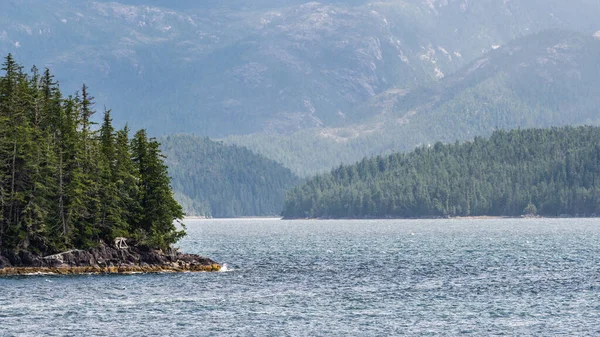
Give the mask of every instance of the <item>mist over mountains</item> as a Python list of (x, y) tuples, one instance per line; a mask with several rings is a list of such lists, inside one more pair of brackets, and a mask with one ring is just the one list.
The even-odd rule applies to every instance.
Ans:
[(568, 29), (589, 36), (599, 29), (600, 2), (583, 0), (571, 1), (457, 1), (439, 0), (306, 2), (300, 1), (202, 1), (131, 0), (115, 1), (51, 0), (42, 2), (30, 0), (7, 0), (0, 4), (0, 19), (4, 24), (0, 33), (0, 52), (13, 52), (21, 63), (49, 67), (57, 74), (67, 92), (73, 91), (86, 79), (98, 102), (123, 113), (118, 125), (127, 122), (148, 128), (155, 135), (183, 132), (220, 137), (235, 134), (264, 133), (284, 133), (313, 128), (347, 127), (379, 114), (386, 109), (386, 105), (368, 105), (373, 101), (381, 103), (379, 96), (430, 85), (460, 69), (485, 53), (501, 46), (514, 39), (548, 29)]
[(224, 218), (224, 217), (257, 216), (276, 216), (281, 212), (286, 192), (301, 181), (287, 169), (273, 161), (256, 154), (245, 148), (225, 145), (206, 138), (187, 135), (173, 135), (159, 138), (168, 166), (176, 196), (187, 215)]
[(342, 163), (351, 163), (368, 156), (410, 150), (419, 145), (470, 139), (476, 136), (486, 136), (499, 129), (542, 127), (569, 125), (600, 125), (598, 110), (600, 103), (600, 68), (597, 61), (600, 57), (600, 40), (593, 36), (567, 31), (545, 31), (512, 41), (485, 54), (457, 71), (434, 83), (417, 88), (404, 90), (393, 89), (375, 96), (356, 110), (362, 112), (363, 119), (356, 123), (342, 127), (316, 128), (299, 131), (290, 135), (262, 134), (229, 137), (228, 142), (244, 145), (255, 151), (279, 161), (303, 177), (326, 171)]

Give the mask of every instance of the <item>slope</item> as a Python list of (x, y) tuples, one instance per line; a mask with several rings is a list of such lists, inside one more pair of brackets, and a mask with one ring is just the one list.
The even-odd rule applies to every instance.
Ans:
[(358, 110), (354, 108), (394, 88), (410, 89), (433, 82), (453, 72), (497, 45), (504, 44), (517, 37), (551, 28), (571, 29), (588, 34), (599, 30), (600, 2), (585, 0), (539, 0), (485, 1), (443, 0), (326, 1), (318, 2), (264, 0), (260, 1), (70, 0), (5, 0), (0, 3), (0, 53), (12, 52), (27, 64), (37, 63), (63, 75), (61, 86), (73, 92), (85, 78), (99, 100), (119, 111), (129, 112), (115, 121), (119, 126), (127, 122), (147, 128), (152, 135), (187, 132), (211, 136), (265, 132), (287, 133), (311, 127), (345, 127), (372, 114), (373, 110)]
[(368, 103), (359, 108), (366, 117), (360, 122), (346, 127), (305, 130), (288, 136), (272, 135), (231, 136), (227, 141), (240, 144), (284, 164), (298, 174), (305, 176), (318, 172), (322, 172), (341, 163), (350, 163), (366, 156), (409, 150), (420, 144), (432, 143), (439, 140), (451, 142), (457, 139), (470, 139), (475, 136), (486, 136), (497, 129), (504, 129), (568, 125), (599, 124), (600, 88), (600, 40), (594, 36), (565, 31), (547, 31), (519, 39), (493, 50), (454, 73), (434, 84), (411, 90), (390, 90), (374, 98)]
[(282, 208), (285, 193), (300, 181), (287, 169), (276, 163), (241, 147), (225, 145), (205, 138), (186, 135), (166, 136), (160, 139), (171, 177), (176, 197), (182, 205), (187, 215), (222, 217), (257, 216), (278, 215)]

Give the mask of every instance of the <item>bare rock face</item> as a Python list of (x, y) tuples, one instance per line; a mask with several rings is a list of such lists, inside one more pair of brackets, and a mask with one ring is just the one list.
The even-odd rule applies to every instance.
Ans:
[(165, 252), (158, 250), (152, 250), (135, 247), (129, 247), (120, 249), (102, 244), (100, 247), (88, 250), (73, 250), (45, 257), (37, 256), (29, 252), (22, 252), (0, 256), (0, 275), (17, 275), (37, 273), (73, 274), (92, 273), (96, 274), (113, 273), (159, 272), (206, 271), (219, 271), (222, 267), (213, 260), (198, 255), (190, 254), (184, 254), (172, 249)]

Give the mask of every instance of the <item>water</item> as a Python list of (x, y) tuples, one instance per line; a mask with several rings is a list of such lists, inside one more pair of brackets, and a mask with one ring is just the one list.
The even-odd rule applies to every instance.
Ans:
[(48, 336), (79, 335), (122, 336), (277, 335), (332, 336), (497, 334), (516, 335), (600, 335), (600, 219), (499, 219), (493, 220), (280, 221), (276, 220), (188, 220), (188, 237), (180, 244), (183, 251), (205, 255), (227, 264), (229, 271), (217, 273), (156, 274), (69, 277), (49, 276), (0, 278), (0, 336)]

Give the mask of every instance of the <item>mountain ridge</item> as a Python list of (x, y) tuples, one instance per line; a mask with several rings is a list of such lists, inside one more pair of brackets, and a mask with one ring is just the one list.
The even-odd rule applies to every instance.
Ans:
[[(600, 121), (597, 116), (600, 92), (600, 68), (595, 60), (600, 57), (600, 40), (592, 36), (573, 32), (552, 30), (515, 40), (488, 53), (438, 82), (423, 87), (410, 90), (398, 89), (389, 91), (374, 98), (360, 109), (368, 112), (360, 123), (340, 128), (320, 128), (304, 130), (287, 136), (271, 135), (234, 136), (227, 138), (227, 142), (238, 143), (278, 161), (303, 176), (326, 171), (341, 163), (352, 163), (366, 156), (411, 150), (419, 145), (439, 141), (450, 142), (488, 135), (496, 129), (560, 126), (570, 124), (580, 125), (587, 124), (597, 125)], [(380, 113), (373, 114), (379, 108)], [(314, 155), (321, 152), (323, 156)]]
[(127, 122), (145, 127), (154, 135), (190, 132), (212, 137), (262, 132), (285, 133), (312, 127), (342, 127), (351, 125), (363, 117), (354, 108), (389, 90), (414, 88), (431, 83), (457, 70), (486, 51), (516, 38), (550, 28), (570, 28), (590, 35), (599, 29), (595, 19), (600, 13), (600, 4), (579, 0), (567, 4), (558, 0), (544, 1), (476, 2), (439, 0), (367, 1), (280, 2), (268, 0), (250, 3), (213, 1), (208, 2), (127, 1), (50, 0), (43, 2), (28, 0), (11, 0), (0, 3), (0, 20), (5, 24), (0, 34), (0, 52), (11, 52), (28, 66), (41, 59), (40, 67), (49, 66), (54, 73), (66, 74), (61, 85), (71, 92), (78, 89), (85, 78), (98, 99), (118, 111), (128, 111), (127, 117), (116, 119), (117, 126)]

